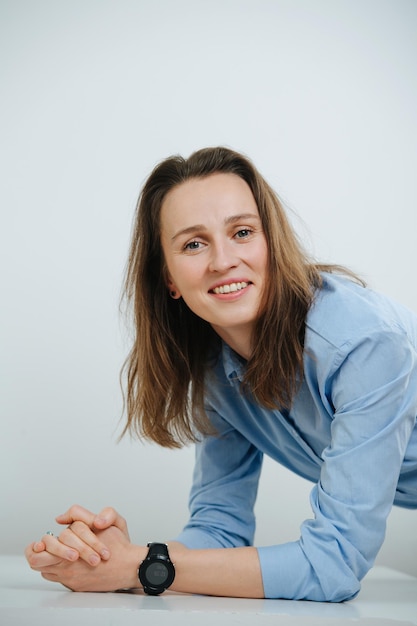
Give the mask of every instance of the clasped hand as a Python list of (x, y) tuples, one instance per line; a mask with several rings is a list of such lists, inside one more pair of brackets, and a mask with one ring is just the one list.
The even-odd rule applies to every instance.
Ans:
[(45, 579), (60, 583), (74, 591), (112, 591), (139, 586), (135, 573), (138, 565), (143, 556), (143, 548), (131, 544), (126, 522), (113, 508), (106, 508), (97, 515), (78, 505), (74, 505), (65, 513), (57, 517), (56, 522), (67, 527), (57, 536), (45, 534), (40, 541), (31, 543), (25, 550), (25, 555), (31, 568), (40, 572)]

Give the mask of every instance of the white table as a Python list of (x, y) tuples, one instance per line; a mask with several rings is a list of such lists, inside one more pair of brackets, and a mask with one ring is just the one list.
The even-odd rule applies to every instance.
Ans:
[(350, 602), (337, 604), (281, 600), (262, 600), (206, 597), (167, 592), (160, 597), (147, 597), (140, 592), (130, 593), (73, 593), (59, 585), (46, 581), (37, 573), (32, 571), (22, 556), (0, 556), (0, 626), (167, 626), (225, 626), (245, 625), (256, 626), (417, 626), (417, 578), (386, 568), (376, 568), (370, 572), (363, 582), (362, 590), (358, 597)]

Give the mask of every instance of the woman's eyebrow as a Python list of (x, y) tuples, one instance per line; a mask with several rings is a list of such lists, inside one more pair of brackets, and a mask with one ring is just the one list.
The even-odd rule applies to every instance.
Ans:
[(254, 213), (245, 213), (241, 214), (233, 215), (225, 219), (225, 224), (229, 224), (250, 219), (255, 219), (259, 220), (260, 219), (258, 214)]
[(197, 231), (206, 231), (207, 229), (206, 225), (201, 224), (197, 224), (185, 228), (180, 230), (176, 233), (175, 233), (171, 239), (173, 241), (177, 238), (182, 235), (191, 234)]
[[(231, 224), (249, 219), (253, 219), (260, 220), (259, 216), (255, 213), (244, 213), (227, 217), (224, 221), (225, 225)], [(197, 224), (185, 228), (180, 230), (172, 236), (172, 241), (173, 241), (180, 236), (183, 235), (191, 234), (197, 231), (208, 231), (207, 227), (203, 224)]]

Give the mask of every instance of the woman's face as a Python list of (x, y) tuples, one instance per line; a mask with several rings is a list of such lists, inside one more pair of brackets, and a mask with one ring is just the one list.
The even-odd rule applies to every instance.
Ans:
[(177, 186), (167, 194), (161, 208), (161, 242), (168, 273), (168, 288), (182, 298), (194, 313), (211, 324), (215, 331), (238, 352), (247, 358), (251, 352), (250, 342), (254, 323), (258, 315), (261, 299), (266, 283), (267, 245), (255, 199), (247, 183), (237, 175), (217, 173), (207, 177), (191, 179)]

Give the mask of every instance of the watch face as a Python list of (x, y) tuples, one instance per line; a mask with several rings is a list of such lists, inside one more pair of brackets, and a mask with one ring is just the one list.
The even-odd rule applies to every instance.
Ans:
[(148, 584), (154, 586), (161, 586), (165, 583), (169, 576), (169, 571), (164, 563), (159, 563), (154, 562), (149, 565), (146, 569), (146, 579)]

